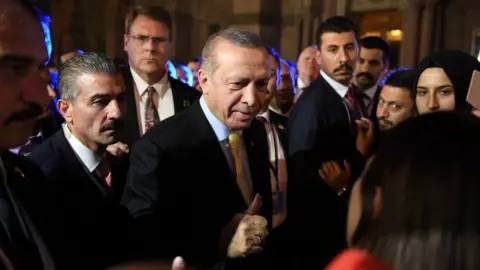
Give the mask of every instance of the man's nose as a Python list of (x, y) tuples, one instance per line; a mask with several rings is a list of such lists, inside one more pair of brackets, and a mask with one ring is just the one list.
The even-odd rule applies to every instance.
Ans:
[(107, 110), (108, 118), (111, 119), (123, 119), (125, 112), (126, 107), (124, 101), (112, 100), (108, 106)]

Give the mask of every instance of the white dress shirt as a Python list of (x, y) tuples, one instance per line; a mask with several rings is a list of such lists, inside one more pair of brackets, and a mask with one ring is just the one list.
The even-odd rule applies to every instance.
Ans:
[(321, 69), (320, 74), (325, 80), (337, 93), (340, 97), (345, 98), (346, 95), (348, 91), (349, 87), (342, 84), (336, 81), (329, 76), (322, 70)]
[(168, 73), (166, 72), (159, 82), (152, 85), (150, 85), (146, 82), (131, 68), (130, 68), (136, 90), (138, 94), (139, 100), (136, 100), (137, 110), (140, 116), (140, 125), (142, 132), (142, 136), (145, 132), (145, 111), (146, 107), (145, 105), (148, 97), (147, 90), (149, 86), (154, 87), (158, 94), (158, 102), (154, 103), (159, 105), (157, 105), (157, 109), (160, 120), (161, 121), (174, 115), (175, 113), (174, 102), (172, 90), (168, 78)]
[[(286, 205), (287, 191), (287, 183), (288, 179), (286, 162), (284, 150), (279, 138), (278, 130), (269, 128), (267, 128), (268, 135), (269, 153), (269, 157), (271, 164), (274, 169), (276, 165), (278, 166), (277, 170), (277, 174), (276, 176), (274, 170), (270, 169), (271, 182), (272, 194), (276, 194), (279, 190), (282, 196), (281, 201), (279, 202), (274, 199), (273, 204), (275, 210), (275, 206), (278, 205), (277, 203), (281, 203), (280, 211), (274, 212), (272, 220), (272, 227), (275, 228), (279, 226), (285, 219), (287, 215)], [(257, 116), (260, 117), (264, 117), (266, 120), (267, 127), (270, 126), (270, 114), (268, 110), (264, 113)], [(277, 191), (277, 180), (279, 189)], [(275, 164), (276, 160), (278, 164)]]
[(92, 174), (100, 163), (102, 157), (88, 148), (73, 135), (70, 131), (65, 123), (62, 126), (65, 136), (68, 142), (72, 148), (76, 155), (84, 165)]

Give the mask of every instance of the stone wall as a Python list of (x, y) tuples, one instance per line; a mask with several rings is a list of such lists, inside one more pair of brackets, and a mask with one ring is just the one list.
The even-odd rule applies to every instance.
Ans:
[(181, 61), (200, 55), (203, 44), (211, 31), (230, 26), (246, 29), (259, 34), (271, 45), (279, 50), (283, 57), (294, 60), (303, 47), (316, 43), (315, 30), (322, 20), (333, 15), (347, 15), (357, 21), (362, 15), (370, 12), (391, 10), (401, 12), (403, 36), (400, 52), (401, 65), (411, 66), (430, 51), (447, 47), (470, 51), (472, 46), (472, 34), (475, 29), (480, 27), (480, 1), (462, 0), (445, 1), (441, 0), (161, 0), (35, 0), (42, 8), (52, 14), (53, 18), (52, 30), (55, 49), (63, 52), (78, 48), (89, 50), (103, 51), (113, 56), (123, 56), (123, 17), (128, 6), (134, 4), (148, 4), (161, 5), (170, 11), (174, 22), (173, 39), (173, 59)]

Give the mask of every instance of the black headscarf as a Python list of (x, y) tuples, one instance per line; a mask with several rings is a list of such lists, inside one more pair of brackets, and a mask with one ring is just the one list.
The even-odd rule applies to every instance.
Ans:
[(455, 104), (455, 111), (460, 112), (466, 112), (470, 113), (471, 107), (466, 100), (472, 74), (474, 70), (480, 70), (480, 62), (474, 57), (461, 51), (453, 50), (445, 50), (432, 53), (426, 57), (420, 62), (415, 70), (417, 75), (415, 82), (414, 89), (416, 89), (419, 78), (424, 69), (437, 67), (442, 68), (452, 83), (454, 88)]

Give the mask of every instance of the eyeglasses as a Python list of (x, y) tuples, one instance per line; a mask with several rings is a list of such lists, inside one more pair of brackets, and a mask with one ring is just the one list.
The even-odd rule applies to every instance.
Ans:
[(169, 41), (169, 38), (163, 37), (154, 37), (146, 35), (127, 35), (141, 45), (143, 45), (147, 43), (151, 40), (154, 45), (158, 45), (163, 44)]

